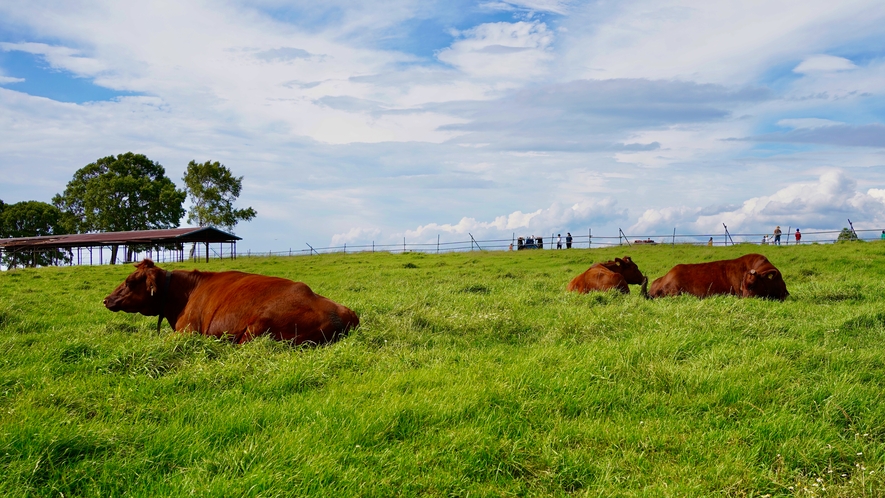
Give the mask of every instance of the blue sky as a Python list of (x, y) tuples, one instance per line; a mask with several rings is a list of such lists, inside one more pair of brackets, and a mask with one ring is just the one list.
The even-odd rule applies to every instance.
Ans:
[(885, 38), (881, 37), (885, 5), (875, 1), (729, 1), (702, 3), (684, 1), (585, 2), (565, 0), (418, 1), (414, 0), (300, 2), (277, 0), (210, 2), (33, 1), (0, 4), (0, 200), (51, 200), (80, 168), (102, 156), (134, 151), (160, 162), (178, 185), (189, 160), (219, 160), (245, 181), (239, 205), (255, 207), (259, 217), (236, 228), (244, 252), (345, 244), (463, 240), (561, 232), (661, 236), (671, 233), (718, 233), (725, 222), (733, 232), (770, 233), (776, 225), (817, 229), (842, 228), (849, 216), (858, 228), (885, 228)]

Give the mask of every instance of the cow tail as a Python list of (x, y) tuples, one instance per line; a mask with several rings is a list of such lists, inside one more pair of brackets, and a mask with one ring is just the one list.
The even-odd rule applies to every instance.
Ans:
[(643, 275), (643, 279), (641, 284), (641, 288), (640, 292), (643, 298), (650, 299), (650, 295), (649, 297), (647, 289), (648, 283), (648, 277)]

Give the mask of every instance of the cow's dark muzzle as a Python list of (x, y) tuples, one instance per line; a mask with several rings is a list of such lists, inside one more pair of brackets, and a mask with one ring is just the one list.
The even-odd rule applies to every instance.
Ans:
[(109, 310), (115, 312), (121, 310), (120, 305), (118, 299), (113, 298), (113, 296), (107, 296), (103, 301), (104, 306)]

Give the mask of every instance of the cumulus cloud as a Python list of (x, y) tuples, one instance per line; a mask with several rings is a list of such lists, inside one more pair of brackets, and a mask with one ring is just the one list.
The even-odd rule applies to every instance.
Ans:
[(833, 72), (857, 69), (857, 66), (851, 61), (845, 58), (828, 55), (814, 55), (804, 59), (801, 63), (794, 68), (792, 72), (803, 74), (822, 72)]
[(688, 233), (703, 233), (720, 232), (724, 222), (732, 233), (763, 233), (771, 230), (775, 225), (813, 227), (824, 229), (831, 229), (844, 226), (850, 218), (859, 227), (877, 227), (885, 223), (885, 189), (870, 189), (866, 192), (857, 191), (857, 181), (847, 176), (843, 170), (833, 170), (821, 174), (816, 181), (791, 184), (771, 194), (751, 198), (744, 201), (740, 207), (707, 214), (701, 208), (685, 206), (646, 210), (636, 223), (630, 227), (631, 232), (650, 233), (666, 233), (670, 227), (675, 226)]
[(501, 215), (490, 221), (483, 221), (470, 217), (464, 217), (456, 223), (433, 223), (420, 226), (403, 234), (409, 240), (434, 240), (437, 234), (462, 235), (472, 234), (476, 238), (510, 238), (514, 232), (518, 235), (536, 235), (543, 236), (552, 232), (566, 232), (570, 230), (584, 229), (592, 224), (600, 224), (624, 217), (628, 211), (617, 207), (617, 202), (610, 197), (596, 201), (588, 201), (567, 205), (556, 203), (547, 208), (527, 213), (516, 211), (506, 215)]
[(331, 247), (338, 247), (348, 243), (363, 243), (367, 241), (372, 241), (383, 232), (377, 228), (367, 228), (355, 227), (346, 232), (333, 235), (331, 239)]
[(12, 77), (0, 75), (0, 84), (4, 84), (17, 83), (25, 81), (23, 78)]

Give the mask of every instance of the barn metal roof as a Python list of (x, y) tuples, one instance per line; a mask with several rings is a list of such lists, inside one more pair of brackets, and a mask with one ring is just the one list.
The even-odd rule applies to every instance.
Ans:
[(132, 231), (58, 235), (31, 237), (0, 239), (0, 248), (12, 249), (27, 248), (45, 249), (96, 246), (135, 244), (155, 244), (189, 242), (232, 242), (242, 239), (234, 235), (211, 227), (186, 227), (184, 228)]

